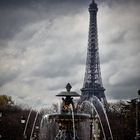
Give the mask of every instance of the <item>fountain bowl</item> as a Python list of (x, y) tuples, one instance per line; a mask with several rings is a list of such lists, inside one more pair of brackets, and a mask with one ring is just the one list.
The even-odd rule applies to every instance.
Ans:
[[(72, 119), (72, 114), (66, 114), (68, 113), (64, 114), (53, 114), (49, 115), (49, 119), (51, 120), (55, 120), (57, 122), (70, 121), (72, 121), (73, 117)], [(78, 113), (74, 114), (74, 121), (77, 122), (82, 122), (87, 120), (91, 117), (90, 116), (89, 114), (83, 114)]]

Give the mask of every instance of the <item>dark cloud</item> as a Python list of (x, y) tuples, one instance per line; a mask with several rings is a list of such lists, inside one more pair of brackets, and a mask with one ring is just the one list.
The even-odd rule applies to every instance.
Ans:
[(7, 72), (6, 74), (2, 74), (1, 72), (0, 77), (0, 87), (14, 80), (18, 77), (19, 73), (17, 72), (11, 72), (13, 73), (9, 72), (10, 73)]
[[(60, 0), (62, 1), (54, 0), (1, 0), (0, 7), (0, 63), (1, 67), (0, 72), (0, 83), (1, 85), (0, 92), (13, 96), (16, 101), (22, 103), (33, 101), (40, 104), (47, 104), (52, 103), (50, 99), (54, 99), (54, 95), (59, 91), (63, 90), (67, 82), (71, 82), (73, 87), (80, 92), (84, 77), (86, 53), (88, 36), (88, 24), (89, 22), (88, 7), (90, 0), (84, 1), (86, 0)], [(110, 0), (100, 0), (97, 1), (99, 9), (98, 14), (99, 40), (99, 46), (101, 62), (101, 67), (103, 80), (106, 90), (107, 97), (112, 99), (125, 99), (135, 97), (134, 93), (139, 86), (140, 80), (139, 57), (140, 59), (139, 38), (140, 21), (139, 16), (139, 0), (118, 0), (114, 1)]]
[(70, 0), (60, 0), (62, 1), (56, 0), (23, 0), (25, 1), (21, 0), (1, 0), (1, 5), (23, 5), (28, 4), (29, 5), (30, 4), (37, 3), (50, 5), (51, 4), (55, 4), (70, 3), (76, 3), (80, 5), (82, 3), (86, 3), (89, 1), (81, 0), (75, 0), (77, 1), (73, 0), (69, 1)]
[(34, 23), (42, 20), (49, 19), (54, 19), (59, 17), (57, 16), (66, 16), (78, 13), (82, 10), (83, 10), (83, 6), (85, 8), (86, 3), (85, 5), (84, 0), (83, 2), (77, 1), (73, 2), (69, 1), (55, 1), (33, 0), (3, 0), (1, 1), (0, 10), (0, 40), (3, 41), (1, 40), (11, 39), (19, 32), (28, 24)]
[[(23, 0), (25, 1), (21, 0), (1, 0), (1, 5), (22, 5), (29, 4), (27, 5), (35, 3), (48, 4), (48, 5), (52, 4), (56, 4), (69, 3), (74, 4), (72, 5), (76, 4), (81, 5), (79, 4), (83, 4), (87, 3), (86, 4), (91, 2), (92, 0), (85, 0), (87, 1), (83, 0), (69, 0), (71, 1), (67, 0), (60, 0), (62, 1), (56, 0)], [(110, 0), (94, 0), (96, 3), (104, 2), (111, 3), (122, 3), (126, 4), (130, 2), (137, 3), (139, 3), (139, 0), (118, 0), (114, 1)]]
[[(51, 0), (6, 0), (1, 0), (0, 9), (0, 38), (1, 40), (5, 39), (9, 39), (12, 38), (19, 32), (28, 24), (34, 22), (38, 22), (39, 20), (43, 20), (47, 18), (57, 18), (58, 15), (66, 15), (79, 13), (80, 11), (84, 9), (85, 10), (90, 2), (90, 0), (89, 1), (81, 0), (83, 1), (79, 0), (74, 1), (74, 0), (69, 1), (64, 0), (60, 1), (56, 0), (51, 1)], [(126, 1), (122, 0), (119, 0), (114, 2), (108, 0), (104, 1), (105, 0), (101, 0), (97, 2), (99, 3), (102, 2), (109, 4), (124, 3), (125, 5)], [(137, 3), (139, 2), (139, 0), (130, 0), (126, 2), (128, 3), (130, 2)]]

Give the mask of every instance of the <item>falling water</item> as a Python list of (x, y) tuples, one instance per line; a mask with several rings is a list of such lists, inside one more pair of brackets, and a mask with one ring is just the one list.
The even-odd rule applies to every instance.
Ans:
[(40, 123), (40, 128), (44, 127), (43, 126), (43, 123), (45, 119), (48, 124), (48, 119), (49, 115), (47, 114), (43, 116)]
[(95, 111), (99, 119), (103, 133), (105, 140), (106, 140), (106, 136), (104, 130), (101, 120), (100, 116), (97, 110), (93, 104), (89, 101), (84, 101), (83, 103), (82, 101), (81, 108), (84, 103), (88, 103)]
[(41, 120), (40, 127), (40, 129), (39, 140), (42, 140), (42, 137), (44, 140), (46, 133), (45, 135), (45, 131), (47, 131), (47, 127), (49, 126), (49, 118), (48, 120), (49, 116), (48, 114), (47, 114), (43, 116)]
[[(107, 134), (110, 134), (110, 138), (113, 140), (112, 132), (110, 126), (109, 121), (107, 116), (106, 111), (103, 105), (99, 99), (96, 97), (94, 96), (92, 97), (88, 100), (83, 101), (81, 105), (81, 108), (83, 104), (86, 103), (92, 107), (95, 111), (98, 116), (100, 122), (104, 137), (105, 137), (106, 140), (107, 138)], [(105, 119), (106, 123), (104, 122), (102, 122), (102, 120), (104, 118)], [(105, 127), (106, 124), (107, 130), (103, 127)], [(105, 131), (108, 131), (108, 133), (105, 133)], [(101, 117), (104, 117), (102, 119), (101, 118)]]
[(110, 132), (111, 138), (113, 140), (113, 137), (110, 125), (107, 115), (106, 111), (103, 105), (99, 99), (95, 96), (94, 97), (98, 102), (102, 108), (104, 112), (104, 113), (108, 126)]
[[(107, 116), (106, 111), (103, 105), (99, 99), (97, 97), (93, 96), (93, 97), (89, 99), (89, 101), (90, 105), (94, 108), (99, 117), (101, 126), (103, 129), (104, 136), (106, 136), (105, 131), (104, 133), (105, 129), (103, 126), (103, 124), (101, 118), (102, 117), (106, 117), (103, 119), (105, 119), (107, 124), (107, 128), (108, 128), (111, 139), (113, 140), (112, 132), (110, 126), (109, 121)], [(101, 114), (97, 112), (100, 110)], [(101, 116), (102, 115), (104, 116)], [(105, 126), (105, 123), (104, 124)]]
[(42, 128), (44, 119), (44, 118), (43, 116), (40, 122), (40, 128)]
[(30, 111), (28, 115), (27, 119), (24, 130), (23, 135), (25, 138), (26, 136), (26, 131), (29, 121), (32, 111), (32, 109), (30, 109)]
[(32, 140), (32, 137), (35, 125), (37, 118), (39, 114), (39, 110), (36, 114), (33, 125), (32, 130), (30, 136), (30, 140)]
[(48, 115), (44, 115), (41, 120), (40, 125), (39, 140), (45, 140), (49, 139), (50, 140), (54, 140), (54, 136), (56, 136), (56, 132), (58, 132), (58, 125), (56, 125), (55, 120), (56, 119), (51, 118), (50, 120), (50, 116), (52, 115), (56, 115), (55, 114), (46, 114)]
[(73, 140), (75, 140), (75, 124), (74, 115), (73, 106), (71, 104), (70, 108), (71, 106), (72, 115), (73, 127)]

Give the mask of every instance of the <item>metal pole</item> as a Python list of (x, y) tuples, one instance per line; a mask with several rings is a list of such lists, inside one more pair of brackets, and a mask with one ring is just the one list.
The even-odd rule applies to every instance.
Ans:
[(92, 129), (93, 125), (91, 121), (90, 123), (90, 140), (92, 140)]
[(138, 122), (139, 124), (139, 118), (138, 120), (139, 116), (139, 112), (138, 105), (140, 98), (139, 99), (140, 94), (140, 90), (138, 90), (138, 98), (136, 98), (136, 135), (135, 139), (138, 140), (140, 140), (139, 127)]
[[(2, 112), (0, 112), (0, 123), (2, 120)], [(2, 134), (0, 132), (0, 140), (2, 138)]]
[(138, 102), (136, 98), (136, 140), (138, 140), (138, 135), (137, 137), (138, 133)]
[(93, 116), (92, 113), (89, 119), (90, 123), (90, 140), (92, 140), (92, 136), (93, 138), (92, 133), (93, 129), (92, 131), (93, 127)]

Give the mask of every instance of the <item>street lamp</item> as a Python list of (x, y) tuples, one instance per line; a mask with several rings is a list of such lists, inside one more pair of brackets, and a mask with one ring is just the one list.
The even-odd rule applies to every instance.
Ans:
[(97, 140), (99, 139), (100, 135), (99, 122), (98, 116), (96, 115), (94, 119), (94, 139)]
[(2, 116), (2, 112), (0, 112), (0, 119)]
[(25, 124), (26, 121), (25, 120), (24, 116), (21, 116), (21, 124)]
[(92, 113), (89, 119), (90, 123), (90, 140), (92, 140), (92, 136), (93, 126), (93, 118), (94, 120)]
[[(99, 120), (98, 120), (98, 116), (96, 115), (94, 117), (91, 115), (89, 119), (90, 120), (90, 140), (93, 140), (93, 136), (95, 140), (98, 140), (100, 136), (100, 129), (99, 129)], [(94, 130), (93, 130), (94, 129)], [(94, 131), (94, 132), (93, 131)], [(94, 135), (93, 134), (94, 134)]]
[[(2, 112), (0, 112), (0, 123), (2, 120)], [(2, 134), (0, 134), (0, 139), (2, 139)]]
[[(26, 122), (26, 121), (24, 116), (21, 116), (21, 120), (20, 121), (22, 125), (22, 129), (24, 130), (24, 126)], [(23, 134), (23, 138), (26, 139), (27, 138), (26, 135)]]
[(34, 135), (36, 139), (38, 139), (39, 127), (37, 124), (35, 127), (35, 131)]
[(2, 121), (2, 112), (0, 112), (0, 121)]
[(136, 99), (136, 135), (135, 139), (138, 140), (140, 140), (139, 127), (138, 122), (139, 124), (139, 118), (138, 120), (139, 116), (139, 110), (138, 106), (139, 108), (140, 96), (140, 90), (138, 90), (138, 97)]

